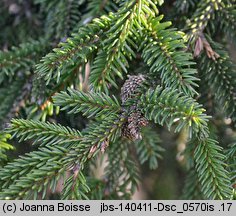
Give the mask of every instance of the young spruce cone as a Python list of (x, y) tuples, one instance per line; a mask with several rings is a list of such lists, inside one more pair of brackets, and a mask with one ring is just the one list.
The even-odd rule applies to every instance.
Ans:
[(143, 75), (134, 75), (132, 76), (128, 75), (128, 80), (126, 80), (122, 88), (121, 89), (121, 97), (122, 103), (124, 103), (136, 93), (137, 93), (138, 88), (144, 83), (145, 79)]
[[(139, 111), (135, 105), (134, 104), (130, 109), (129, 111), (130, 113), (127, 119), (127, 122), (123, 125), (122, 130), (122, 136), (134, 141), (140, 139), (142, 139), (141, 132), (141, 128), (142, 126), (146, 126), (148, 123), (147, 119), (143, 117), (143, 116), (140, 111)], [(130, 98), (135, 97), (135, 93), (137, 93), (138, 88), (142, 85), (145, 80), (143, 75), (139, 75), (135, 76), (129, 76), (129, 79), (126, 81), (121, 89), (121, 95), (122, 103), (124, 103)]]

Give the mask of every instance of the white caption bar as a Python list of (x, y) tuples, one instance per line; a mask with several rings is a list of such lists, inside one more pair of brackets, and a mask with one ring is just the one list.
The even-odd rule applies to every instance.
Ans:
[(111, 201), (102, 200), (92, 201), (57, 201), (53, 200), (39, 201), (8, 201), (0, 200), (0, 215), (15, 215), (19, 216), (23, 215), (28, 216), (41, 215), (46, 216), (61, 215), (72, 216), (76, 215), (87, 216), (114, 216), (118, 215), (141, 216), (150, 215), (161, 216), (175, 216), (179, 215), (198, 216), (235, 216), (236, 214), (236, 201), (173, 201), (156, 201), (152, 200), (128, 201), (121, 201), (117, 200)]

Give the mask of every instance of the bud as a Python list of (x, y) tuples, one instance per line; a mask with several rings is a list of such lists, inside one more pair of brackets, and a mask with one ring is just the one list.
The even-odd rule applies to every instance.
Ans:
[(88, 158), (91, 158), (97, 149), (97, 145), (93, 145), (90, 149), (88, 156)]
[(108, 140), (107, 139), (103, 141), (100, 145), (100, 149), (102, 153), (104, 153), (109, 144)]

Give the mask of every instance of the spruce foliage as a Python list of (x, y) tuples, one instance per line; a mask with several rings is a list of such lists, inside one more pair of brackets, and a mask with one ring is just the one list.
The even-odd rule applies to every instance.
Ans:
[[(147, 165), (151, 169), (157, 169), (160, 162), (168, 152), (164, 150), (167, 139), (162, 135), (166, 133), (185, 138), (182, 153), (187, 176), (183, 190), (183, 199), (235, 199), (235, 187), (236, 153), (235, 142), (231, 142), (235, 135), (236, 107), (236, 70), (232, 56), (228, 49), (233, 43), (236, 33), (236, 24), (235, 0), (187, 0), (181, 1), (121, 0), (97, 1), (83, 0), (60, 1), (37, 0), (24, 2), (15, 0), (10, 3), (4, 0), (0, 9), (4, 22), (0, 21), (0, 26), (6, 34), (0, 33), (0, 126), (0, 161), (0, 199), (49, 199), (52, 195), (59, 199), (130, 199), (142, 182), (142, 167)], [(30, 147), (29, 151), (15, 157), (7, 157), (7, 151), (15, 148), (8, 143), (11, 136), (13, 146), (23, 143)], [(225, 136), (230, 131), (230, 139), (220, 139), (217, 135)], [(32, 28), (32, 34), (27, 34), (32, 21), (36, 24)], [(22, 32), (12, 37), (15, 32), (14, 25)], [(101, 176), (95, 174), (101, 168)]]

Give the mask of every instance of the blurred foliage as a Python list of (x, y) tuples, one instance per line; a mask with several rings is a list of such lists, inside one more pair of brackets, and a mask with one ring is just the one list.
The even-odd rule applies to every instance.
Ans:
[(236, 96), (234, 43), (236, 38), (236, 0), (154, 0), (27, 0), (2, 0), (0, 6), (0, 131), (0, 199), (129, 199), (133, 198), (162, 199), (235, 199), (235, 190), (236, 150), (235, 146)]

